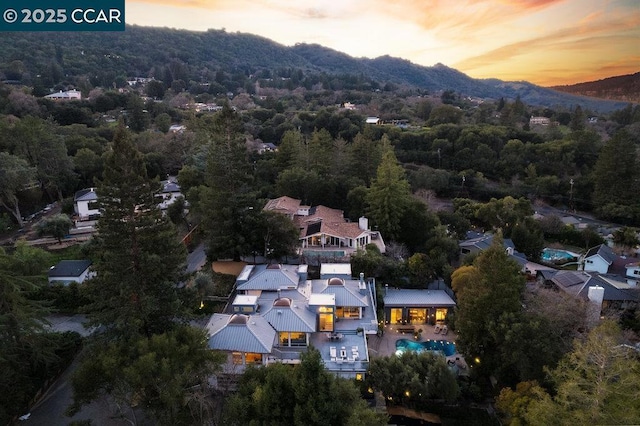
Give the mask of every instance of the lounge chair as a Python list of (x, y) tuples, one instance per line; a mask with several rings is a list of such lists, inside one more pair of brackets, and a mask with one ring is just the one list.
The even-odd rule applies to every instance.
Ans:
[(440, 334), (441, 330), (441, 328), (440, 324), (436, 324), (434, 329), (434, 333), (439, 334)]
[(447, 335), (448, 333), (448, 326), (446, 325), (444, 325), (442, 329), (442, 333), (443, 335)]

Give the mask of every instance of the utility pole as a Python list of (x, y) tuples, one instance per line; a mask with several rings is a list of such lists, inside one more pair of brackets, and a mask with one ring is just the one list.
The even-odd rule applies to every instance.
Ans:
[(438, 159), (438, 169), (442, 168), (441, 167), (441, 148), (439, 148), (437, 149)]
[(570, 210), (575, 211), (574, 207), (573, 206), (573, 202), (572, 198), (574, 181), (572, 177), (570, 180), (570, 195), (569, 204)]

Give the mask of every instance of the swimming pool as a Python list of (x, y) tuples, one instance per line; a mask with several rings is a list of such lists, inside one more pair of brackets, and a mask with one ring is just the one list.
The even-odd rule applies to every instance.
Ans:
[(567, 262), (572, 260), (576, 260), (579, 256), (578, 254), (565, 250), (553, 249), (549, 248), (545, 248), (542, 252), (541, 257), (543, 261), (550, 262)]
[(407, 339), (398, 339), (396, 342), (396, 355), (400, 355), (406, 351), (414, 351), (419, 353), (425, 351), (432, 351), (436, 353), (441, 353), (447, 356), (455, 355), (456, 351), (455, 343), (444, 340), (430, 340), (419, 342)]
[(338, 258), (345, 257), (346, 255), (344, 250), (304, 250), (303, 254), (310, 258)]

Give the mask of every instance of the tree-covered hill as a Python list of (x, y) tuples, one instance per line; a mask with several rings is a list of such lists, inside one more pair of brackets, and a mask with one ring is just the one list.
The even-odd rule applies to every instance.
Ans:
[(593, 111), (607, 112), (624, 107), (623, 103), (575, 96), (536, 86), (525, 82), (511, 83), (493, 79), (481, 80), (472, 78), (456, 70), (440, 64), (430, 67), (421, 66), (402, 59), (386, 56), (373, 59), (357, 58), (317, 45), (303, 44), (287, 47), (262, 37), (243, 33), (229, 33), (223, 30), (200, 32), (162, 28), (128, 26), (125, 32), (102, 33), (11, 32), (3, 33), (3, 41), (0, 45), (0, 78), (34, 86), (38, 81), (47, 89), (63, 81), (77, 86), (80, 79), (88, 80), (92, 86), (108, 87), (121, 84), (129, 77), (153, 77), (166, 82), (180, 79), (185, 82), (208, 83), (216, 80), (216, 72), (222, 71), (232, 76), (240, 74), (246, 77), (270, 77), (273, 70), (298, 70), (305, 74), (322, 74), (334, 76), (351, 76), (375, 80), (381, 88), (390, 83), (397, 86), (418, 88), (430, 91), (453, 90), (463, 95), (484, 98), (520, 98), (529, 104), (571, 107), (578, 104)]
[(572, 85), (558, 86), (552, 87), (552, 89), (568, 93), (586, 96), (591, 96), (600, 98), (632, 102), (640, 102), (640, 72), (637, 73), (611, 77), (595, 81), (585, 82)]

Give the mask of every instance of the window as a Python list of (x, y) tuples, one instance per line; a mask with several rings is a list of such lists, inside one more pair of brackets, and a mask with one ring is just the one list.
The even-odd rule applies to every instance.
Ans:
[(448, 309), (446, 308), (439, 308), (437, 309), (436, 310), (436, 321), (445, 321), (447, 314)]
[(88, 202), (87, 207), (90, 210), (98, 210), (99, 208), (99, 203), (96, 201), (92, 201), (94, 202)]
[(336, 307), (336, 317), (341, 318), (360, 318), (360, 311), (358, 307)]
[(334, 320), (333, 313), (320, 313), (319, 316), (319, 331), (334, 331)]
[(306, 333), (295, 332), (291, 332), (290, 335), (291, 346), (298, 346), (298, 347), (307, 345), (306, 337)]
[(235, 365), (243, 365), (242, 354), (241, 352), (232, 352), (232, 363)]
[(262, 364), (262, 355), (258, 353), (247, 353), (245, 354), (246, 360), (246, 364), (251, 364), (258, 365)]
[(426, 323), (426, 308), (412, 308), (410, 309), (409, 310), (409, 322), (412, 324), (422, 324)]
[(633, 271), (634, 275), (640, 275), (640, 270), (635, 270)]
[(279, 342), (280, 346), (288, 346), (289, 344), (289, 333), (287, 332), (279, 332)]
[(393, 324), (397, 324), (402, 323), (402, 308), (392, 308), (390, 311), (390, 323)]

